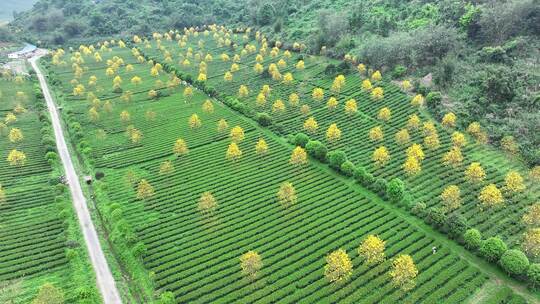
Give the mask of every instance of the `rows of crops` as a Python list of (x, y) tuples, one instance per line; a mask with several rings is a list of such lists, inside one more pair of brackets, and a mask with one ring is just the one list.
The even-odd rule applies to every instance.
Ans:
[[(225, 53), (231, 58), (240, 53), (242, 46), (249, 43), (260, 50), (261, 42), (247, 39), (241, 34), (221, 34), (215, 35), (188, 35), (178, 41), (169, 41), (164, 37), (145, 43), (140, 43), (140, 50), (150, 57), (176, 66), (178, 70), (191, 75), (195, 80), (200, 73), (200, 66), (195, 57), (198, 53), (202, 59), (209, 53), (213, 60), (206, 63), (206, 75), (208, 86), (214, 87), (218, 93), (236, 97), (250, 108), (258, 112), (273, 113), (274, 129), (286, 133), (306, 132), (303, 126), (307, 117), (313, 117), (318, 122), (318, 132), (310, 136), (325, 142), (326, 129), (335, 122), (342, 132), (341, 140), (330, 148), (345, 150), (349, 159), (357, 165), (362, 165), (376, 176), (388, 179), (398, 177), (406, 182), (416, 202), (423, 202), (429, 207), (442, 205), (440, 196), (446, 186), (454, 184), (461, 188), (462, 206), (454, 212), (464, 216), (470, 225), (478, 229), (486, 236), (501, 236), (509, 245), (516, 245), (520, 242), (524, 228), (521, 219), (528, 206), (539, 200), (540, 193), (538, 184), (527, 178), (528, 173), (521, 163), (511, 156), (497, 152), (485, 145), (475, 143), (473, 138), (467, 136), (468, 144), (461, 150), (464, 158), (459, 166), (452, 168), (443, 165), (442, 158), (452, 145), (450, 135), (454, 130), (435, 124), (440, 140), (440, 147), (431, 151), (424, 146), (426, 157), (422, 162), (420, 175), (409, 177), (402, 168), (407, 157), (405, 150), (412, 143), (423, 144), (422, 130), (410, 131), (410, 144), (397, 144), (395, 134), (406, 127), (410, 115), (417, 114), (423, 122), (431, 120), (428, 113), (410, 104), (411, 97), (386, 80), (374, 83), (384, 89), (384, 99), (375, 102), (368, 92), (361, 89), (362, 76), (355, 69), (345, 74), (346, 82), (339, 94), (331, 93), (334, 75), (324, 75), (326, 65), (338, 63), (323, 57), (293, 54), (289, 57), (282, 51), (275, 56), (266, 55), (261, 63), (266, 68), (272, 63), (276, 64), (283, 58), (287, 66), (279, 69), (282, 75), (291, 72), (294, 78), (293, 84), (285, 84), (264, 73), (259, 74), (254, 71), (258, 52), (244, 52), (237, 63), (240, 67), (233, 75), (231, 82), (224, 80), (224, 74), (232, 68), (233, 60), (223, 61), (220, 56)], [(479, 211), (478, 194), (482, 186), (493, 183), (500, 189), (504, 189), (505, 175), (512, 170), (518, 171), (525, 179), (526, 191), (505, 198), (505, 206), (499, 209)], [(479, 162), (486, 172), (486, 177), (482, 185), (472, 185), (465, 180), (464, 171), (473, 162)], [(372, 160), (373, 151), (380, 146), (386, 147), (390, 155), (390, 160), (383, 169), (377, 169)], [(345, 113), (343, 104), (352, 97), (358, 103), (358, 114), (350, 116)], [(264, 85), (269, 85), (271, 89), (265, 105), (257, 104), (256, 98)], [(369, 129), (380, 125), (384, 135), (383, 140), (375, 141), (369, 139)], [(388, 107), (392, 113), (390, 121), (381, 121), (377, 116), (382, 107)], [(322, 101), (313, 100), (311, 93), (315, 87), (324, 88), (325, 96)], [(331, 95), (337, 97), (338, 105), (334, 110), (327, 109), (326, 102)], [(296, 107), (287, 102), (291, 93), (296, 93), (301, 99)], [(273, 110), (273, 102), (282, 99), (287, 107), (282, 111)], [(239, 88), (243, 85), (249, 89), (247, 96), (239, 96)], [(304, 60), (305, 67), (302, 71), (294, 67), (300, 58)], [(223, 43), (226, 38), (239, 45), (234, 48)], [(309, 112), (301, 113), (302, 105), (309, 105)]]
[[(62, 195), (62, 188), (55, 188), (52, 177), (56, 174), (44, 155), (53, 148), (42, 141), (43, 136), (50, 134), (44, 128), (44, 124), (40, 119), (40, 104), (44, 100), (36, 100), (32, 81), (21, 77), (11, 78), (0, 80), (0, 109), (2, 118), (0, 144), (2, 155), (0, 163), (0, 230), (0, 281), (2, 288), (0, 302), (7, 303), (27, 303), (35, 296), (39, 287), (47, 282), (62, 290), (67, 301), (74, 301), (76, 295), (74, 291), (80, 282), (77, 278), (88, 280), (93, 277), (88, 272), (72, 275), (76, 267), (82, 267), (78, 270), (84, 271), (84, 249), (75, 249), (81, 255), (69, 261), (66, 255), (66, 242), (75, 238), (77, 234), (73, 227), (68, 228), (68, 222), (74, 221), (72, 212), (68, 210), (64, 211), (64, 216), (59, 215), (62, 210), (71, 206), (66, 194)], [(13, 149), (22, 152), (24, 157), (16, 160), (8, 159)], [(49, 153), (49, 159), (54, 160)]]
[[(171, 78), (164, 73), (154, 76), (150, 75), (153, 65), (137, 61), (137, 57), (124, 48), (108, 46), (99, 50), (101, 61), (95, 61), (96, 51), (81, 52), (80, 59), (73, 52), (56, 56), (56, 63), (48, 67), (57, 80), (65, 112), (69, 114), (70, 125), (82, 130), (78, 148), (94, 169), (104, 175), (98, 186), (106, 191), (107, 200), (120, 207), (122, 217), (134, 230), (137, 238), (145, 247), (142, 261), (159, 292), (171, 291), (178, 302), (266, 302), (312, 303), (317, 301), (374, 303), (402, 301), (412, 303), (461, 303), (486, 281), (487, 277), (444, 245), (418, 229), (380, 201), (365, 195), (358, 189), (315, 163), (298, 170), (288, 163), (292, 148), (214, 100), (212, 111), (201, 109), (207, 97), (196, 90), (192, 96), (184, 96), (185, 87), (181, 85), (169, 91), (170, 95), (151, 99), (147, 93), (154, 88), (155, 77)], [(418, 268), (415, 289), (405, 293), (391, 286), (388, 273), (394, 257), (399, 254), (410, 254)], [(344, 248), (352, 259), (354, 270), (351, 279), (343, 284), (333, 285), (324, 278), (325, 256), (337, 248)], [(377, 234), (386, 241), (386, 261), (374, 267), (364, 266), (356, 250), (361, 240), (368, 234)], [(240, 271), (239, 256), (249, 250), (255, 250), (262, 255), (264, 266), (256, 281), (247, 280)], [(237, 125), (243, 128), (246, 137), (238, 144), (243, 156), (235, 162), (226, 159), (229, 129)], [(284, 180), (293, 183), (298, 195), (298, 204), (284, 210), (276, 200), (276, 193)], [(211, 191), (218, 203), (217, 211), (210, 216), (202, 216), (197, 209), (197, 200), (205, 191)], [(181, 157), (174, 157), (173, 146), (178, 138), (184, 139), (190, 150)], [(73, 94), (73, 88), (82, 83), (86, 84), (92, 75), (97, 75), (97, 83), (92, 87), (85, 86), (85, 95)], [(268, 153), (265, 157), (255, 154), (255, 144), (260, 137), (268, 142)], [(115, 56), (124, 59), (112, 76), (103, 75)], [(61, 64), (62, 59), (69, 63), (71, 57), (84, 72), (77, 77), (71, 64)], [(138, 95), (128, 102), (122, 100), (122, 93), (137, 89)], [(112, 82), (117, 75), (125, 81), (115, 94)], [(194, 113), (202, 120), (199, 127), (190, 126), (188, 122)], [(217, 125), (221, 118), (229, 123), (225, 132), (218, 132)], [(128, 130), (138, 129), (143, 136), (134, 141)], [(128, 81), (138, 75), (144, 81), (136, 87)], [(143, 180), (152, 187), (141, 195), (141, 184)], [(165, 161), (170, 161), (169, 170), (163, 171)], [(121, 119), (124, 111), (129, 113), (129, 120)], [(156, 113), (154, 119), (148, 117), (148, 111)], [(96, 108), (99, 117), (88, 112)], [(103, 105), (108, 101), (112, 104), (109, 110)], [(127, 71), (126, 65), (133, 65), (133, 71)]]

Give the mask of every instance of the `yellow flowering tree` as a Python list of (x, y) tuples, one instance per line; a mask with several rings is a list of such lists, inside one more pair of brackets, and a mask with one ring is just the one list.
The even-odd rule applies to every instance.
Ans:
[(297, 200), (297, 196), (296, 191), (292, 183), (288, 182), (283, 182), (280, 186), (280, 187), (277, 193), (277, 197), (278, 201), (282, 206), (286, 208), (296, 204)]
[(242, 152), (239, 148), (237, 144), (235, 142), (231, 142), (233, 143), (229, 144), (228, 148), (226, 152), (226, 159), (227, 159), (234, 162), (238, 161), (242, 156)]
[(330, 282), (341, 283), (348, 280), (352, 274), (353, 266), (351, 261), (345, 250), (339, 249), (327, 255), (326, 259), (325, 272), (324, 271), (325, 276)]
[(530, 227), (536, 227), (540, 228), (540, 201), (539, 201), (534, 204), (528, 208), (527, 212), (523, 215), (522, 220), (524, 224)]
[(336, 108), (338, 104), (338, 100), (334, 97), (333, 96), (329, 98), (326, 105), (327, 105), (327, 109), (331, 111), (335, 109), (337, 109)]
[(504, 188), (507, 192), (511, 193), (515, 193), (524, 191), (526, 187), (525, 186), (523, 177), (516, 171), (509, 171), (505, 177), (505, 186)]
[(289, 162), (292, 165), (296, 167), (300, 167), (306, 165), (307, 163), (307, 153), (302, 147), (298, 146), (292, 151), (291, 156)]
[(451, 140), (453, 145), (460, 148), (466, 146), (467, 142), (466, 138), (464, 134), (458, 131), (454, 131), (451, 136)]
[(392, 264), (392, 268), (390, 272), (391, 280), (393, 286), (401, 289), (405, 292), (414, 288), (416, 284), (415, 279), (418, 274), (418, 270), (411, 256), (409, 255), (399, 255), (394, 259)]
[(197, 114), (192, 114), (188, 120), (189, 126), (192, 129), (196, 129), (200, 128), (202, 124), (201, 120)]
[(26, 156), (24, 152), (14, 149), (10, 151), (8, 155), (7, 160), (11, 166), (23, 166), (26, 162)]
[(336, 126), (338, 125), (334, 123), (332, 124), (331, 124), (327, 130), (326, 134), (326, 138), (329, 143), (333, 143), (338, 141), (341, 137), (341, 130)]
[(504, 200), (501, 192), (498, 187), (494, 184), (490, 184), (482, 188), (478, 197), (479, 200), (482, 208), (487, 208), (496, 207), (500, 206), (504, 204)]
[(168, 175), (172, 174), (175, 170), (173, 163), (169, 160), (168, 160), (161, 163), (159, 169), (159, 174), (162, 175)]
[(261, 156), (265, 156), (268, 152), (268, 145), (264, 139), (262, 138), (260, 138), (256, 144), (255, 149), (256, 154)]
[(540, 257), (540, 228), (532, 228), (530, 229), (529, 229), (524, 233), (522, 242), (521, 246), (525, 253), (530, 256), (534, 258), (536, 258)]
[(214, 112), (214, 108), (213, 104), (211, 100), (208, 99), (202, 104), (202, 108), (203, 112), (208, 113), (210, 113), (209, 114)]
[(217, 131), (220, 135), (221, 134), (225, 133), (228, 129), (228, 124), (226, 120), (222, 118), (217, 123)]
[(480, 163), (476, 162), (472, 162), (467, 168), (465, 172), (465, 177), (467, 181), (477, 184), (482, 182), (485, 178), (486, 176), (485, 172)]
[(456, 126), (456, 116), (454, 113), (450, 112), (450, 113), (445, 114), (442, 119), (442, 125), (446, 127), (453, 128)]
[(443, 162), (445, 166), (450, 166), (454, 168), (458, 167), (462, 162), (463, 160), (463, 156), (459, 147), (453, 146), (443, 157)]
[(375, 163), (376, 167), (381, 168), (385, 166), (390, 158), (390, 156), (388, 150), (383, 146), (382, 146), (375, 149), (372, 156), (372, 159)]
[(388, 107), (385, 107), (381, 108), (378, 114), (378, 119), (383, 121), (387, 121), (390, 120), (391, 116), (391, 111)]
[(173, 153), (178, 157), (184, 156), (190, 153), (186, 143), (184, 139), (178, 138), (180, 139), (177, 139), (173, 147)]
[(369, 79), (366, 79), (362, 81), (361, 86), (362, 90), (366, 91), (367, 92), (371, 91), (372, 89), (372, 84)]
[(240, 257), (240, 264), (243, 274), (252, 280), (256, 278), (258, 273), (263, 266), (262, 259), (258, 253), (254, 251), (249, 251)]
[(410, 139), (410, 135), (407, 129), (402, 129), (395, 134), (395, 138), (396, 142), (400, 145), (403, 145), (409, 143)]
[(379, 126), (375, 127), (373, 127), (369, 132), (369, 136), (370, 140), (375, 141), (381, 141), (384, 137), (384, 135), (381, 127)]
[(345, 106), (345, 112), (347, 115), (351, 115), (356, 114), (358, 110), (356, 100), (354, 99), (350, 99), (346, 101)]
[(8, 137), (10, 142), (15, 143), (22, 141), (24, 138), (22, 131), (18, 128), (12, 128), (9, 133)]
[(421, 165), (418, 159), (414, 157), (413, 157), (408, 156), (403, 166), (404, 170), (408, 176), (415, 176), (419, 173), (421, 172)]
[(312, 98), (317, 101), (319, 101), (323, 100), (324, 96), (324, 90), (321, 88), (314, 88), (312, 94)]
[(358, 254), (363, 260), (365, 265), (370, 266), (378, 264), (384, 261), (385, 257), (385, 252), (384, 254), (385, 247), (385, 243), (382, 239), (375, 235), (368, 235), (364, 241), (360, 245), (358, 249)]
[(212, 193), (208, 191), (203, 193), (202, 192), (201, 196), (198, 201), (198, 207), (199, 211), (203, 214), (213, 214), (217, 207), (217, 202), (215, 198), (212, 194)]
[(412, 131), (417, 130), (419, 127), (421, 122), (419, 117), (415, 114), (414, 114), (410, 116), (407, 122), (407, 129), (411, 130)]
[(318, 128), (318, 124), (314, 117), (310, 117), (304, 122), (303, 126), (304, 130), (305, 130), (309, 133), (314, 134), (316, 133)]
[(141, 179), (138, 184), (137, 187), (137, 199), (142, 200), (147, 200), (154, 196), (155, 192), (154, 193), (154, 189), (149, 182), (145, 179)]
[(239, 143), (244, 140), (245, 136), (244, 131), (240, 126), (236, 126), (231, 129), (230, 134), (231, 141), (235, 143)]
[(376, 101), (381, 100), (384, 98), (384, 91), (381, 87), (377, 87), (373, 89), (371, 93), (371, 97)]
[(443, 191), (440, 196), (442, 203), (443, 201), (444, 211), (449, 212), (459, 208), (461, 205), (461, 192), (458, 186), (456, 185), (448, 185)]

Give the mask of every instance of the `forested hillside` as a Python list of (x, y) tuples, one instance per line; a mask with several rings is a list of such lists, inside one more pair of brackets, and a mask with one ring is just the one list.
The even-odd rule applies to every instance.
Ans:
[(231, 26), (248, 26), (260, 29), (272, 39), (282, 41), (285, 45), (303, 41), (311, 53), (325, 53), (339, 58), (348, 55), (371, 67), (384, 70), (395, 79), (414, 78), (416, 90), (428, 97), (428, 107), (437, 117), (441, 113), (452, 111), (462, 117), (463, 127), (476, 120), (488, 129), (490, 143), (503, 146), (510, 154), (520, 153), (530, 165), (540, 163), (540, 136), (538, 130), (540, 125), (538, 84), (540, 78), (539, 65), (540, 0), (478, 0), (406, 1), (402, 0), (352, 1), (338, 0), (294, 1), (276, 0), (272, 1), (252, 0), (167, 1), (71, 0), (40, 0), (30, 12), (20, 13), (11, 25), (14, 31), (25, 33), (27, 39), (48, 44), (78, 43), (87, 40), (131, 34), (142, 34), (154, 31), (216, 23)]

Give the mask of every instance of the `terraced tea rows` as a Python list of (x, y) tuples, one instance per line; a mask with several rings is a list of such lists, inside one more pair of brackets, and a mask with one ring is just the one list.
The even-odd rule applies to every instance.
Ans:
[[(487, 280), (487, 276), (461, 258), (443, 243), (420, 230), (408, 219), (401, 218), (390, 206), (312, 160), (301, 170), (288, 164), (292, 148), (270, 132), (262, 130), (214, 100), (213, 111), (203, 110), (202, 106), (207, 97), (195, 89), (191, 97), (184, 97), (185, 87), (181, 85), (168, 92), (172, 95), (152, 98), (145, 92), (152, 89), (153, 76), (148, 75), (151, 65), (136, 62), (126, 49), (114, 47), (100, 52), (103, 61), (95, 63), (93, 52), (81, 55), (85, 63), (78, 64), (84, 71), (76, 83), (70, 66), (49, 65), (74, 137), (78, 139), (78, 150), (98, 174), (105, 176), (95, 184), (101, 191), (97, 201), (104, 209), (114, 210), (105, 217), (127, 223), (121, 227), (131, 227), (135, 233), (136, 252), (142, 252), (142, 262), (159, 292), (171, 291), (178, 302), (268, 302), (311, 303), (315, 300), (372, 303), (399, 301), (435, 303), (461, 303)], [(388, 274), (394, 256), (405, 253), (411, 255), (419, 270), (415, 288), (406, 294), (391, 286)], [(341, 286), (328, 283), (323, 274), (326, 254), (338, 248), (346, 249), (352, 259), (354, 269), (352, 278)], [(377, 234), (386, 241), (387, 260), (375, 267), (363, 266), (356, 250), (361, 240), (368, 234)], [(261, 254), (264, 265), (257, 280), (251, 283), (242, 276), (239, 265), (239, 256), (249, 250), (255, 250)], [(115, 55), (125, 62), (117, 66), (114, 75), (97, 77), (96, 89), (84, 89), (95, 96), (90, 101), (72, 94), (75, 85), (87, 82), (91, 75), (102, 75)], [(239, 145), (243, 156), (235, 162), (226, 159), (229, 129), (237, 125), (243, 128), (246, 136)], [(132, 85), (121, 85), (122, 92), (113, 93), (110, 84), (116, 75), (125, 80), (136, 75), (144, 79), (130, 103), (119, 99)], [(298, 194), (298, 203), (288, 209), (283, 209), (276, 200), (276, 194), (283, 181), (292, 181)], [(212, 216), (203, 216), (197, 209), (197, 201), (204, 191), (211, 191), (219, 204)], [(190, 152), (180, 157), (174, 157), (173, 147), (177, 138), (186, 140)], [(263, 157), (255, 153), (255, 144), (260, 137), (268, 143), (268, 155)], [(228, 122), (227, 132), (220, 133), (216, 130), (218, 121), (223, 118)], [(190, 127), (188, 120), (196, 113), (202, 122), (200, 127)], [(138, 130), (143, 137), (133, 140), (133, 129)], [(142, 179), (152, 188), (141, 191)], [(55, 57), (60, 60), (68, 60), (72, 54)], [(92, 108), (97, 109), (98, 117), (89, 113)], [(128, 72), (125, 68), (130, 63), (135, 70)], [(167, 171), (162, 165), (170, 160)], [(162, 73), (158, 77), (171, 79)], [(93, 69), (84, 70), (91, 63)]]
[[(0, 281), (2, 288), (0, 303), (29, 303), (36, 295), (37, 289), (47, 282), (62, 290), (66, 301), (71, 302), (77, 299), (76, 289), (89, 291), (90, 301), (93, 296), (93, 287), (86, 287), (93, 279), (87, 261), (85, 249), (78, 244), (79, 232), (67, 193), (63, 194), (64, 188), (56, 185), (60, 173), (56, 162), (54, 141), (47, 123), (48, 118), (45, 113), (40, 111), (44, 106), (44, 101), (36, 98), (32, 81), (18, 77), (11, 79), (0, 79), (0, 89), (2, 95), (0, 104), (2, 115), (0, 146), (2, 157), (0, 164), (0, 215), (2, 219), (0, 227)], [(24, 157), (12, 158), (14, 150), (22, 152)], [(71, 258), (68, 258), (66, 248), (70, 242)]]
[[(417, 114), (423, 123), (432, 119), (428, 113), (411, 105), (411, 98), (394, 84), (386, 80), (372, 83), (384, 89), (384, 98), (379, 101), (373, 100), (369, 93), (361, 89), (361, 82), (366, 77), (354, 71), (345, 73), (346, 82), (338, 94), (332, 91), (333, 76), (325, 75), (325, 68), (330, 64), (338, 65), (337, 61), (292, 52), (288, 57), (281, 49), (273, 57), (269, 54), (271, 47), (267, 47), (266, 55), (259, 61), (266, 69), (272, 64), (278, 65), (280, 60), (284, 60), (287, 66), (278, 68), (281, 75), (291, 72), (294, 79), (291, 84), (284, 84), (282, 80), (276, 81), (266, 71), (258, 74), (254, 70), (261, 47), (260, 41), (250, 40), (239, 34), (184, 35), (180, 33), (176, 37), (178, 41), (169, 41), (164, 37), (155, 36), (156, 40), (141, 43), (137, 45), (142, 52), (157, 61), (172, 65), (181, 73), (196, 79), (200, 73), (198, 56), (203, 60), (209, 53), (213, 61), (206, 60), (206, 69), (207, 86), (215, 89), (220, 96), (234, 96), (244, 103), (251, 111), (272, 113), (273, 130), (286, 134), (305, 132), (304, 123), (308, 117), (314, 117), (318, 124), (318, 131), (311, 136), (326, 143), (325, 132), (335, 122), (342, 133), (341, 139), (330, 148), (344, 150), (351, 161), (366, 168), (376, 177), (381, 177), (388, 180), (398, 177), (406, 182), (415, 202), (423, 202), (429, 207), (442, 207), (440, 196), (446, 186), (454, 184), (461, 189), (462, 206), (453, 213), (463, 215), (471, 226), (477, 228), (486, 236), (500, 236), (512, 247), (520, 244), (524, 227), (520, 220), (526, 208), (540, 199), (540, 186), (528, 177), (527, 169), (516, 159), (496, 151), (488, 146), (476, 143), (472, 137), (466, 136), (468, 143), (462, 150), (464, 159), (455, 169), (443, 165), (442, 158), (452, 145), (451, 136), (454, 129), (435, 124), (440, 140), (440, 147), (434, 150), (424, 149), (427, 158), (421, 162), (421, 173), (411, 178), (404, 171), (402, 167), (407, 157), (405, 150), (412, 143), (423, 143), (422, 130), (410, 131), (409, 144), (398, 144), (395, 139), (396, 132), (407, 127), (407, 121), (411, 115)], [(478, 197), (481, 187), (493, 182), (500, 189), (504, 188), (506, 174), (513, 170), (519, 171), (524, 178), (527, 190), (505, 198), (507, 204), (501, 209), (480, 211)], [(464, 171), (472, 162), (480, 162), (486, 173), (485, 181), (479, 185), (473, 185), (465, 180)], [(391, 158), (384, 169), (377, 169), (372, 160), (373, 151), (380, 146), (386, 147)], [(350, 99), (355, 99), (358, 105), (358, 113), (352, 116), (345, 113), (343, 104)], [(377, 125), (382, 128), (384, 138), (378, 142), (369, 139), (369, 130)], [(263, 106), (255, 100), (265, 84), (270, 86), (270, 92)], [(322, 102), (312, 99), (312, 90), (317, 87), (324, 89), (325, 94)], [(388, 107), (392, 114), (390, 121), (379, 120), (378, 113), (384, 107)], [(233, 74), (231, 82), (224, 80), (225, 72), (231, 71), (233, 63), (239, 64), (239, 69)], [(328, 110), (326, 103), (332, 95), (339, 101), (335, 110)], [(278, 111), (272, 108), (275, 100), (284, 100), (286, 110)], [(296, 92), (300, 101), (297, 107), (289, 103), (289, 95)], [(239, 96), (239, 89), (243, 84), (250, 92), (245, 96)], [(305, 69), (298, 69), (294, 66), (302, 59)], [(301, 113), (302, 105), (308, 105), (308, 113)], [(225, 39), (230, 40), (236, 47), (228, 46)], [(225, 61), (220, 58), (225, 53), (230, 60)], [(235, 55), (239, 55), (239, 60), (234, 62)], [(249, 50), (251, 45), (257, 51)]]

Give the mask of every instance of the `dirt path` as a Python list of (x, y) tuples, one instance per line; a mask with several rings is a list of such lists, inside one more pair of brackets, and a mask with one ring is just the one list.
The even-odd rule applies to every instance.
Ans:
[(36, 62), (40, 57), (34, 57), (29, 60), (38, 77), (46, 102), (51, 117), (51, 121), (53, 126), (58, 152), (61, 159), (72, 196), (73, 205), (75, 209), (84, 238), (92, 265), (96, 275), (97, 285), (105, 304), (112, 304), (121, 303), (121, 299), (113, 277), (102, 250), (96, 230), (91, 220), (91, 218), (82, 189), (71, 158), (64, 136), (58, 113), (43, 75), (39, 69)]

